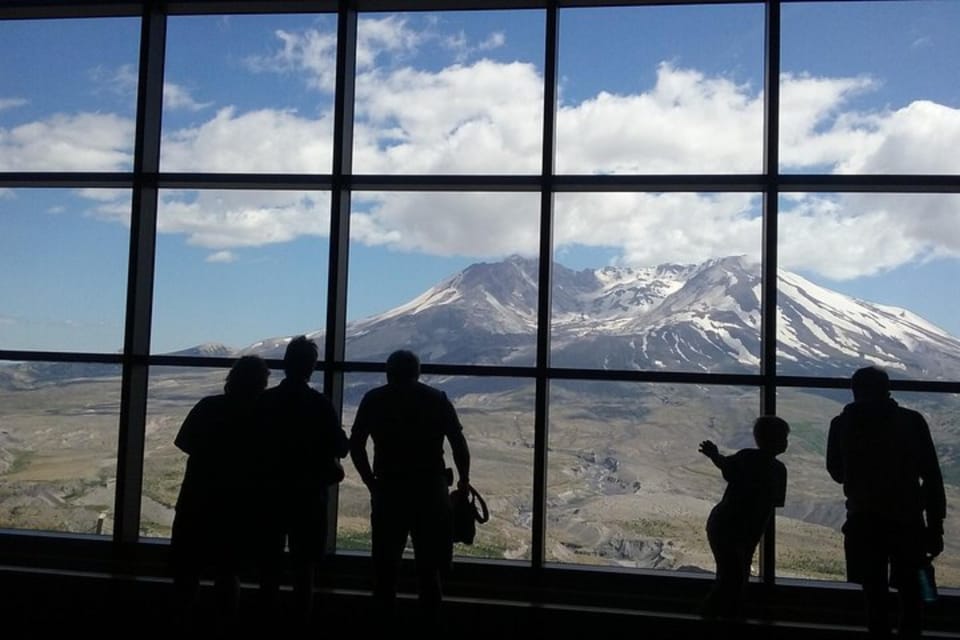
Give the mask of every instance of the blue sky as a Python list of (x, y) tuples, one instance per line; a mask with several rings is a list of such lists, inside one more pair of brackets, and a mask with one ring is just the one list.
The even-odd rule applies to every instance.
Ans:
[[(763, 12), (760, 6), (732, 6), (564, 10), (561, 17), (557, 171), (572, 173), (754, 173), (761, 169)], [(845, 3), (784, 6), (781, 154), (784, 172), (889, 173), (960, 173), (960, 37), (960, 2)], [(536, 173), (540, 164), (543, 16), (539, 11), (366, 16), (361, 20), (355, 170), (361, 173)], [(172, 17), (168, 30), (162, 169), (174, 171), (328, 172), (330, 164), (334, 20), (330, 16)], [(264, 337), (320, 329), (325, 318), (327, 196), (285, 192), (166, 192), (161, 197), (152, 347), (160, 353), (210, 341), (242, 347)], [(131, 163), (139, 27), (136, 20), (0, 21), (0, 170), (128, 171)], [(114, 352), (122, 345), (129, 191), (0, 190), (0, 347)], [(845, 293), (910, 309), (960, 336), (955, 290), (960, 242), (960, 196), (865, 197), (812, 194), (782, 198), (781, 266)], [(394, 307), (471, 263), (536, 252), (538, 202), (533, 194), (357, 194), (351, 244), (349, 315), (355, 319)], [(559, 196), (555, 256), (570, 267), (695, 262), (732, 253), (759, 254), (758, 198), (743, 194)]]

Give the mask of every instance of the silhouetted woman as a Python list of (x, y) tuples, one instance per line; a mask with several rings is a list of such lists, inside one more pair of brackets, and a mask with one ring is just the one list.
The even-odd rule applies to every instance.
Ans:
[(201, 573), (210, 568), (214, 571), (217, 612), (222, 622), (230, 619), (236, 610), (239, 593), (237, 570), (243, 543), (240, 533), (246, 529), (241, 516), (248, 469), (249, 450), (256, 427), (254, 406), (260, 394), (266, 387), (270, 369), (258, 356), (244, 356), (234, 364), (227, 376), (223, 394), (205, 397), (196, 404), (186, 418), (175, 440), (175, 445), (189, 456), (177, 504), (172, 531), (172, 560), (175, 587), (183, 614), (192, 615)]

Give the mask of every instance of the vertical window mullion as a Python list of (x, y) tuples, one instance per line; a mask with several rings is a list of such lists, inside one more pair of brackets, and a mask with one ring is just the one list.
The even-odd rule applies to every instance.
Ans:
[(115, 500), (114, 541), (122, 546), (134, 543), (139, 539), (141, 497), (146, 415), (148, 366), (150, 343), (158, 198), (157, 177), (159, 162), (166, 26), (166, 16), (154, 3), (145, 6), (142, 18), (134, 159), (134, 165), (126, 312), (118, 444), (117, 477)]
[[(760, 411), (764, 414), (776, 414), (777, 280), (779, 133), (780, 18), (780, 0), (769, 0), (766, 5), (764, 63), (764, 148), (763, 167), (766, 186), (763, 195), (763, 214), (761, 304), (761, 368), (762, 384)], [(762, 540), (760, 558), (760, 575), (764, 584), (771, 585), (775, 582), (775, 519), (771, 518)]]
[(534, 453), (532, 545), (531, 561), (535, 574), (543, 567), (545, 554), (547, 463), (547, 446), (549, 419), (549, 379), (552, 300), (552, 273), (554, 194), (554, 181), (556, 125), (558, 34), (558, 10), (556, 2), (551, 2), (546, 9), (544, 64), (543, 118), (539, 266), (536, 378), (535, 392)]
[[(326, 329), (324, 351), (324, 388), (341, 417), (343, 410), (344, 371), (341, 366), (345, 357), (347, 277), (348, 269), (351, 199), (350, 182), (352, 163), (358, 13), (352, 3), (343, 2), (338, 13), (336, 77), (334, 104), (334, 128), (330, 222)], [(338, 499), (338, 486), (334, 485), (329, 488), (327, 550), (334, 550), (336, 546)]]

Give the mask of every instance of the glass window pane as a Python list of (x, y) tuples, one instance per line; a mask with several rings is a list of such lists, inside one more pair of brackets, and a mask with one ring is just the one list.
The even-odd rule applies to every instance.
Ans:
[(958, 195), (831, 194), (785, 194), (781, 198), (778, 293), (778, 368), (782, 374), (848, 376), (854, 369), (871, 364), (884, 367), (893, 378), (960, 380), (960, 316), (957, 312), (956, 280), (960, 270), (960, 201)]
[(944, 552), (935, 559), (937, 583), (942, 588), (960, 588), (960, 493), (960, 395), (950, 394), (907, 392), (894, 392), (895, 397), (903, 406), (919, 411), (927, 420), (937, 452), (945, 486), (947, 506), (947, 516), (944, 522)]
[(780, 458), (788, 468), (788, 484), (785, 506), (778, 514), (776, 522), (776, 576), (820, 580), (844, 581), (846, 577), (841, 528), (846, 516), (842, 487), (834, 482), (826, 471), (825, 462), (827, 436), (831, 419), (841, 412), (850, 395), (847, 390), (780, 388), (777, 394), (777, 414), (789, 423), (791, 430), (788, 449)]
[(676, 570), (712, 572), (715, 565), (705, 534), (706, 519), (726, 487), (720, 471), (698, 451), (699, 442), (711, 438), (725, 455), (753, 445), (752, 426), (758, 412), (759, 392), (753, 388), (581, 381), (555, 381), (551, 385), (547, 502), (547, 559), (553, 562)]
[(0, 71), (0, 171), (128, 171), (132, 170), (139, 47), (139, 18), (113, 18), (90, 20), (0, 20), (0, 57), (4, 62)]
[[(455, 376), (424, 376), (423, 381), (444, 390), (457, 409), (471, 453), (471, 482), (484, 497), (491, 513), (490, 521), (477, 527), (477, 538), (472, 546), (456, 545), (454, 555), (529, 561), (531, 543), (534, 385), (532, 381), (514, 379)], [(347, 461), (345, 481), (340, 485), (337, 548), (369, 550), (369, 493), (360, 481), (354, 466)], [(365, 392), (386, 382), (382, 374), (349, 374), (346, 380), (344, 422), (347, 431), (352, 426), (360, 400)], [(449, 445), (445, 445), (447, 467), (454, 467)], [(368, 444), (368, 450), (372, 458), (372, 444)]]
[(329, 173), (332, 167), (333, 97), (336, 62), (336, 17), (332, 15), (248, 16), (172, 16), (168, 24), (164, 90), (161, 168), (166, 171), (305, 173)]
[(763, 131), (762, 76), (763, 5), (562, 9), (560, 17), (559, 92), (556, 165), (558, 173), (591, 174), (757, 173), (761, 170)]
[(431, 13), (367, 14), (359, 19), (358, 34), (354, 168), (357, 173), (388, 174), (473, 174), (536, 173), (542, 165), (543, 58), (544, 18), (543, 11), (484, 11)]
[(189, 355), (229, 355), (242, 351), (266, 357), (282, 357), (282, 338), (305, 333), (320, 337), (325, 325), (330, 194), (324, 192), (206, 191), (162, 191), (159, 206), (152, 350), (156, 353), (174, 352)]
[[(189, 411), (204, 397), (221, 394), (228, 370), (223, 368), (164, 367), (150, 367), (149, 379), (140, 527), (141, 535), (149, 537), (170, 537), (175, 507), (183, 478), (187, 456), (175, 446), (174, 441)], [(273, 373), (270, 382), (275, 384), (281, 377)]]
[(556, 195), (552, 345), (552, 365), (561, 367), (758, 373), (760, 351), (760, 233), (759, 197), (750, 194), (628, 193), (577, 194)]
[(0, 194), (0, 349), (53, 350), (80, 352), (116, 352), (122, 349), (129, 245), (130, 192), (125, 190), (87, 189), (76, 191), (61, 189), (11, 189)]
[(174, 510), (182, 481), (187, 457), (173, 443), (189, 410), (203, 397), (221, 393), (226, 374), (224, 369), (181, 368), (173, 367), (151, 367), (148, 390), (148, 404), (141, 506), (141, 535), (152, 537), (169, 537), (174, 515)]
[(927, 1), (784, 3), (782, 11), (780, 111), (780, 169), (784, 172), (862, 174), (960, 173), (960, 159), (955, 151), (960, 141), (960, 93), (954, 80), (960, 70), (960, 45), (955, 28), (960, 22), (960, 3)]
[[(845, 581), (846, 573), (841, 528), (846, 518), (842, 485), (835, 483), (825, 469), (826, 443), (830, 422), (852, 398), (849, 390), (803, 389), (780, 389), (778, 393), (778, 413), (791, 424), (790, 446), (782, 458), (788, 468), (789, 480), (786, 506), (777, 522), (777, 574), (782, 577)], [(960, 584), (960, 548), (956, 542), (960, 533), (960, 520), (954, 507), (960, 497), (960, 468), (957, 461), (957, 442), (960, 435), (960, 396), (953, 394), (907, 392), (894, 392), (893, 396), (901, 405), (921, 412), (927, 420), (939, 457), (945, 484), (948, 508), (945, 524), (945, 550), (936, 560), (937, 582), (942, 587), (957, 588)]]
[(9, 362), (0, 365), (0, 528), (24, 529), (112, 535), (115, 497), (117, 432), (120, 401), (120, 366), (93, 363)]
[(535, 361), (537, 310), (539, 195), (526, 193), (446, 193), (395, 192), (358, 194), (351, 224), (351, 262), (349, 270), (347, 360), (384, 361), (391, 351), (402, 346), (416, 351), (424, 362), (470, 364), (532, 365)]

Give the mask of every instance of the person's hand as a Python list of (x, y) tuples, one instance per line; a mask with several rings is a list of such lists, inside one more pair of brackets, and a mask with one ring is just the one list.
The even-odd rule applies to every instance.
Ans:
[(457, 488), (462, 491), (467, 492), (470, 487), (469, 479), (461, 477), (458, 481)]
[(719, 450), (716, 444), (709, 440), (705, 440), (700, 443), (698, 451), (712, 460), (716, 458), (719, 454)]
[(943, 551), (944, 546), (942, 522), (939, 526), (935, 524), (931, 526), (926, 527), (924, 531), (923, 549), (926, 554), (932, 558), (936, 557)]

